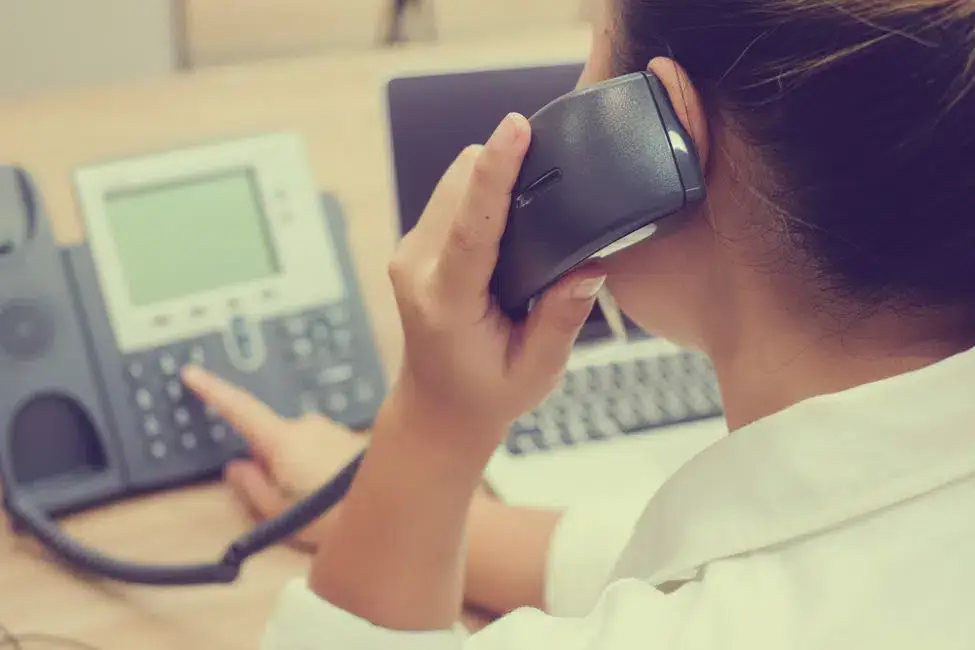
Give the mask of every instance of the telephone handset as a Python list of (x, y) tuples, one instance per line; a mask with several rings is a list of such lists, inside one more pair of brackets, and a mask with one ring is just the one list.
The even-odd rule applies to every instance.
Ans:
[(57, 247), (40, 197), (28, 174), (18, 168), (0, 167), (0, 480), (12, 525), (37, 537), (53, 554), (74, 567), (116, 580), (150, 584), (192, 584), (233, 581), (246, 557), (294, 533), (337, 502), (347, 488), (361, 457), (321, 490), (275, 521), (264, 523), (234, 542), (219, 563), (190, 566), (150, 566), (113, 560), (68, 538), (53, 521), (58, 516), (129, 496), (215, 477), (229, 459), (248, 454), (245, 444), (216, 413), (209, 412), (179, 382), (179, 368), (187, 362), (199, 363), (250, 391), (286, 417), (317, 411), (357, 429), (368, 425), (385, 394), (384, 375), (355, 278), (340, 205), (334, 197), (318, 195), (297, 139), (289, 134), (273, 134), (110, 163), (81, 170), (76, 179), (88, 237), (85, 246)]
[(704, 176), (691, 139), (678, 118), (662, 83), (652, 73), (642, 72), (615, 78), (559, 97), (530, 117), (532, 140), (516, 184), (491, 286), (501, 308), (513, 318), (523, 318), (534, 299), (560, 278), (589, 259), (607, 256), (661, 231), (664, 219), (705, 198)]

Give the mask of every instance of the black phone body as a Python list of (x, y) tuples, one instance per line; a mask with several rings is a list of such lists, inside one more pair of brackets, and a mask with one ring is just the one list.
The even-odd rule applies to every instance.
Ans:
[(531, 116), (532, 140), (515, 186), (492, 286), (501, 308), (514, 318), (523, 318), (534, 300), (562, 277), (589, 259), (610, 255), (657, 233), (664, 219), (678, 214), (687, 206), (705, 198), (704, 176), (691, 138), (679, 120), (661, 81), (647, 71), (613, 79), (560, 96)]

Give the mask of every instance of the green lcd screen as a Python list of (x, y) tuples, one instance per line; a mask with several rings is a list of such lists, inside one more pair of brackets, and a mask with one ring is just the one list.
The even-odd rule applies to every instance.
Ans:
[(265, 278), (278, 272), (279, 268), (259, 194), (252, 171), (242, 171), (110, 194), (106, 200), (106, 211), (133, 306), (145, 306), (231, 285)]

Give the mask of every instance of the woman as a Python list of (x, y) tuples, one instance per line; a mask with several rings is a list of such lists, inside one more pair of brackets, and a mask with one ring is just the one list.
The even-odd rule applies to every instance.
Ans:
[[(390, 268), (407, 341), (402, 373), (376, 420), (370, 451), (344, 503), (315, 529), (318, 548), (309, 580), (290, 586), (267, 632), (266, 648), (484, 649), (962, 648), (975, 644), (975, 625), (969, 611), (975, 595), (975, 399), (975, 288), (975, 3), (965, 0), (607, 0), (582, 83), (648, 67), (662, 79), (706, 167), (709, 201), (670, 236), (641, 244), (567, 278), (547, 294), (524, 327), (514, 327), (491, 308), (487, 289), (511, 187), (531, 135), (524, 117), (508, 117), (484, 147), (467, 150), (444, 176), (418, 227), (405, 238)], [(511, 422), (554, 387), (603, 277), (622, 308), (644, 328), (710, 355), (719, 378), (731, 434), (690, 461), (652, 497), (622, 557), (601, 557), (602, 524), (587, 514), (515, 511), (476, 496), (481, 471)], [(284, 423), (262, 405), (211, 377), (190, 370), (185, 380), (270, 454), (283, 454), (289, 427), (327, 426)], [(470, 600), (509, 614), (465, 642), (450, 629), (460, 611), (465, 584)], [(253, 466), (237, 466), (237, 479), (260, 489), (269, 479)]]

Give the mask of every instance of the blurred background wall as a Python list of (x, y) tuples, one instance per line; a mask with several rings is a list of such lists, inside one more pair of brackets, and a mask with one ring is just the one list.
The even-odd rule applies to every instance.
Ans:
[(95, 84), (131, 81), (211, 66), (244, 64), (272, 58), (306, 56), (381, 47), (400, 42), (467, 40), (507, 33), (553, 30), (588, 21), (595, 0), (0, 0), (0, 98)]

